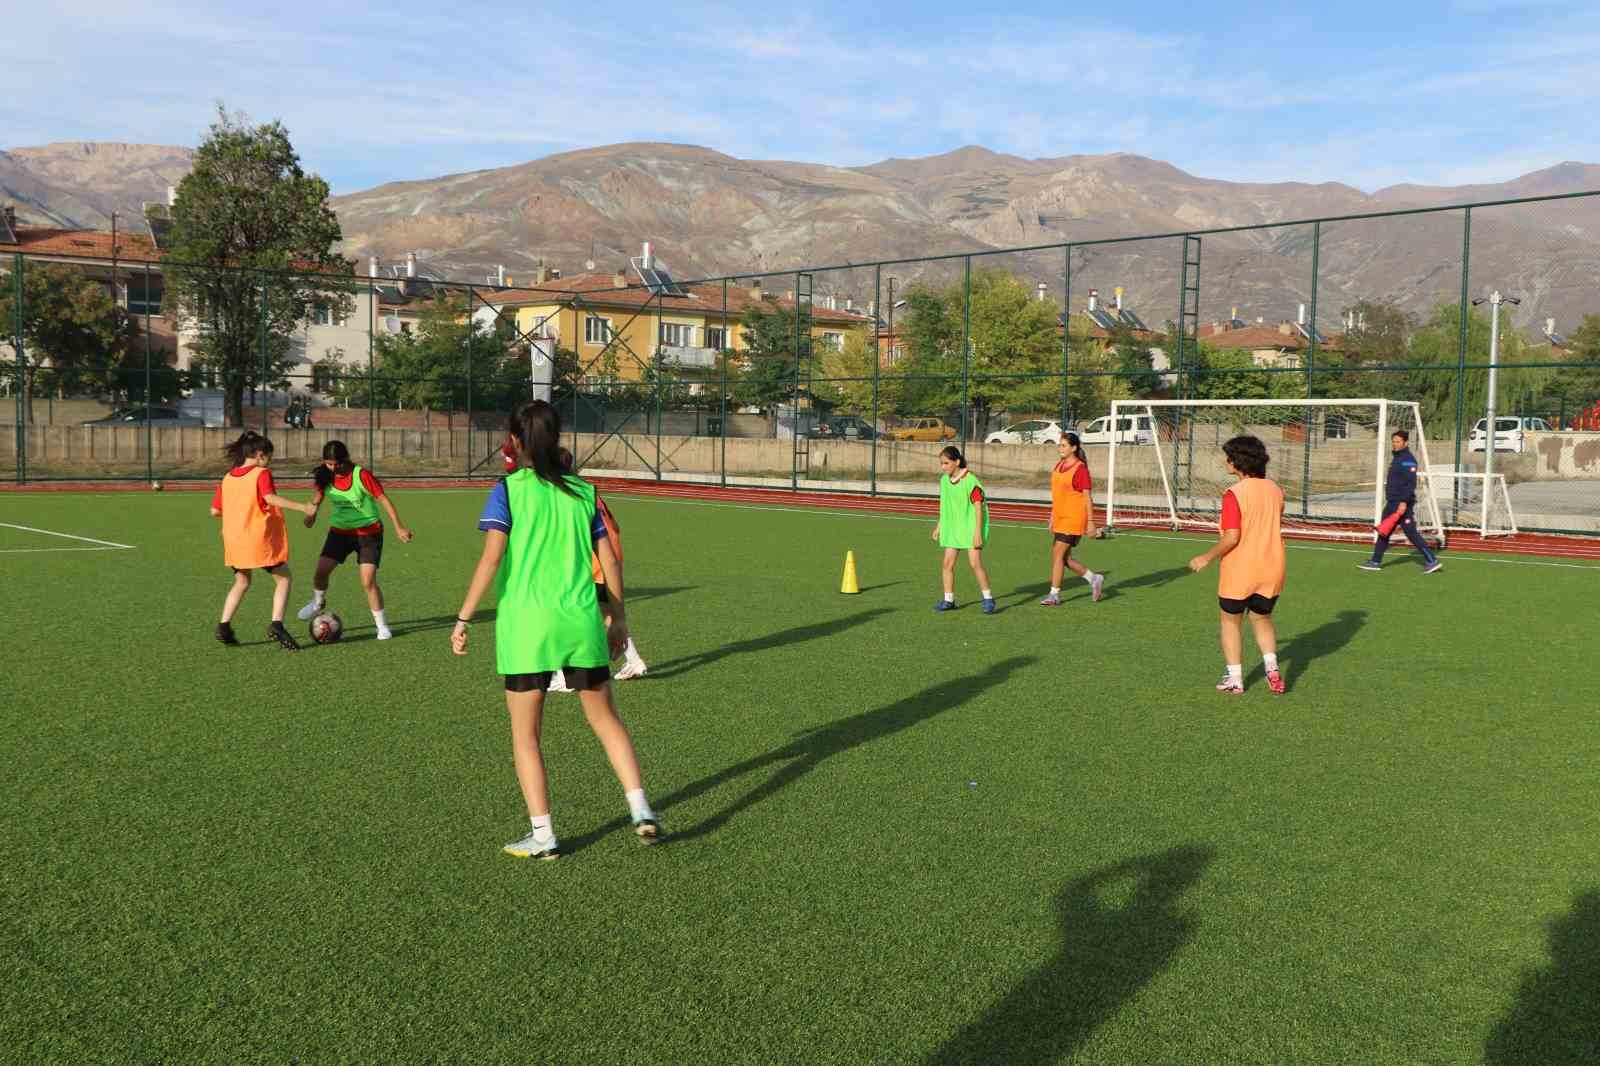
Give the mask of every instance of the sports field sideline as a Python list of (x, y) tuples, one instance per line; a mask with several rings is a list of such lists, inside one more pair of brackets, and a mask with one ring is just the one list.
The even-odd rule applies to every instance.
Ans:
[[(1361, 547), (1294, 543), (1278, 623), (1288, 694), (1269, 696), (1248, 639), (1245, 696), (1217, 695), (1215, 576), (1185, 570), (1202, 538), (1135, 533), (1082, 546), (1082, 561), (1110, 575), (1102, 603), (1071, 582), (1062, 608), (1040, 609), (1047, 535), (1038, 525), (997, 521), (987, 552), (1001, 610), (982, 617), (964, 567), (956, 584), (963, 609), (937, 616), (938, 566), (928, 518), (609, 494), (625, 535), (629, 617), (650, 674), (617, 686), (668, 840), (640, 849), (610, 771), (576, 709), (557, 701), (545, 729), (553, 797), (567, 857), (548, 865), (507, 859), (498, 847), (524, 827), (490, 640), (454, 659), (446, 640), (477, 551), (481, 491), (391, 487), (416, 540), (387, 546), (382, 575), (397, 640), (378, 643), (351, 573), (336, 573), (330, 601), (349, 627), (344, 643), (288, 654), (264, 642), (268, 590), (253, 589), (235, 623), (246, 647), (222, 649), (210, 637), (228, 575), (201, 495), (0, 495), (0, 573), (7, 596), (0, 682), (7, 817), (0, 871), (0, 1043), (17, 1061), (1014, 1062), (1591, 1063), (1600, 1059), (1600, 815), (1592, 616), (1600, 565), (1584, 560), (1446, 552), (1444, 572), (1428, 576), (1397, 546), (1380, 574), (1358, 573)], [(299, 605), (323, 534), (289, 523)], [(859, 561), (862, 595), (837, 592), (845, 550)]]

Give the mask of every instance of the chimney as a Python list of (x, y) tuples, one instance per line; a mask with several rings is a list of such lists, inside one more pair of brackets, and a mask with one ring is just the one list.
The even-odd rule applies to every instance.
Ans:
[(625, 289), (628, 284), (626, 275), (620, 271), (613, 274), (612, 278), (613, 288), (618, 289)]
[(505, 272), (503, 264), (498, 264), (496, 274), (496, 284), (500, 287), (504, 287), (506, 283)]
[(854, 311), (853, 302), (853, 297), (846, 297), (845, 309), (847, 312)]
[(414, 278), (416, 275), (416, 265), (417, 261), (415, 252), (408, 252), (406, 256), (405, 269), (407, 278)]
[(758, 278), (751, 281), (750, 296), (753, 301), (760, 301), (763, 297), (762, 280)]
[(369, 277), (378, 277), (380, 268), (378, 255), (370, 255), (368, 264), (369, 270)]
[(1098, 297), (1098, 290), (1091, 288), (1088, 293), (1088, 309), (1091, 313), (1097, 309)]
[(1230, 316), (1230, 327), (1233, 320), (1237, 320), (1239, 316), (1239, 310), (1236, 305), (1231, 307)]
[(1306, 307), (1304, 303), (1298, 305), (1297, 325), (1305, 325), (1306, 319)]
[(1553, 317), (1545, 319), (1545, 324), (1544, 331), (1547, 337), (1555, 334), (1555, 319)]
[(7, 205), (0, 214), (3, 214), (8, 228), (14, 233), (16, 225), (16, 211), (14, 206)]
[(1294, 325), (1286, 321), (1281, 323), (1278, 329), (1279, 334), (1287, 336), (1294, 334)]
[(1041, 282), (1037, 284), (1036, 293), (1036, 300), (1042, 302), (1046, 299), (1047, 287), (1045, 283)]
[(166, 203), (169, 208), (175, 206), (177, 193), (174, 185), (168, 185), (166, 191)]
[(1264, 325), (1264, 316), (1258, 316), (1256, 323), (1258, 325)]
[(1114, 288), (1115, 309), (1119, 312), (1123, 309), (1123, 289), (1120, 285)]
[(643, 243), (641, 266), (646, 269), (654, 269), (652, 243), (647, 241)]
[[(537, 267), (535, 278), (537, 284), (543, 284), (553, 280), (552, 269), (542, 264)], [(618, 277), (623, 277), (619, 273)]]

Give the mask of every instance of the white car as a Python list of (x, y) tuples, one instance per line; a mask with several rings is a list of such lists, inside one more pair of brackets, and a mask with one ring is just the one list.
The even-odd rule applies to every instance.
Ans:
[(1035, 444), (1056, 445), (1061, 438), (1062, 429), (1056, 421), (1033, 420), (1016, 423), (988, 435), (985, 439), (985, 444)]
[[(1155, 431), (1150, 415), (1122, 415), (1117, 418), (1116, 444), (1153, 444), (1155, 440)], [(1078, 434), (1083, 445), (1110, 445), (1113, 437), (1110, 416), (1103, 416), (1088, 423)]]
[[(1498, 452), (1523, 452), (1525, 445), (1524, 435), (1528, 432), (1547, 432), (1551, 429), (1544, 419), (1532, 417), (1498, 417), (1494, 420), (1496, 424), (1494, 449)], [(1478, 419), (1469, 437), (1469, 452), (1485, 452), (1487, 419)]]

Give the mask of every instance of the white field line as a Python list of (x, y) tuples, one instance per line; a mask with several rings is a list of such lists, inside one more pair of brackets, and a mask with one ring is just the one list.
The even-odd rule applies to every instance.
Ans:
[(9, 528), (21, 531), (57, 537), (94, 544), (113, 549), (133, 549), (135, 546), (93, 538), (13, 524), (0, 522), (0, 528)]
[(50, 548), (16, 549), (0, 549), (0, 554), (31, 553), (89, 552), (93, 552), (117, 550), (122, 550), (121, 546), (106, 546), (102, 547), (72, 547)]

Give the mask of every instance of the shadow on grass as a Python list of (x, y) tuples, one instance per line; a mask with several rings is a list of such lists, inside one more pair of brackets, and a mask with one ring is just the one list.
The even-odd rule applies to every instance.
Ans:
[[(1286, 692), (1292, 692), (1298, 680), (1306, 673), (1313, 662), (1331, 656), (1346, 646), (1366, 623), (1368, 615), (1367, 610), (1343, 610), (1333, 619), (1311, 630), (1279, 643), (1279, 658), (1283, 669)], [(1258, 663), (1251, 671), (1247, 683), (1265, 682), (1265, 667)]]
[(1215, 853), (1208, 847), (1186, 846), (1104, 867), (1068, 884), (1056, 895), (1061, 940), (1056, 954), (1003, 998), (925, 1059), (926, 1066), (953, 1066), (970, 1063), (1044, 1064), (1058, 1062), (1075, 1050), (1166, 967), (1191, 938), (1197, 922), (1178, 907), (1182, 894), (1198, 880)]
[(783, 630), (719, 646), (709, 650), (651, 665), (647, 678), (665, 679), (710, 665), (730, 656), (752, 653), (800, 642), (831, 636), (890, 613), (890, 609), (881, 607), (858, 612), (841, 618)]
[(1191, 574), (1186, 564), (1161, 570), (1148, 572), (1122, 580), (1115, 580), (1108, 575), (1105, 585), (1102, 602), (1114, 599), (1131, 590), (1146, 588), (1159, 588), (1175, 580)]
[(1550, 925), (1550, 964), (1525, 973), (1512, 1008), (1493, 1030), (1485, 1046), (1485, 1062), (1490, 1066), (1536, 1063), (1546, 1066), (1576, 1066), (1600, 1062), (1600, 891), (1591, 890), (1577, 897), (1571, 910)]
[[(661, 846), (684, 842), (715, 832), (736, 815), (773, 796), (805, 776), (829, 758), (902, 731), (942, 713), (965, 704), (989, 688), (1005, 681), (1013, 672), (1039, 661), (1033, 655), (1004, 660), (977, 674), (963, 676), (933, 685), (895, 702), (803, 732), (783, 746), (697, 780), (661, 800), (658, 807), (670, 817), (672, 808), (745, 776), (776, 765), (780, 768), (721, 810), (693, 826), (670, 830)], [(573, 851), (626, 823), (620, 819), (570, 843)]]

